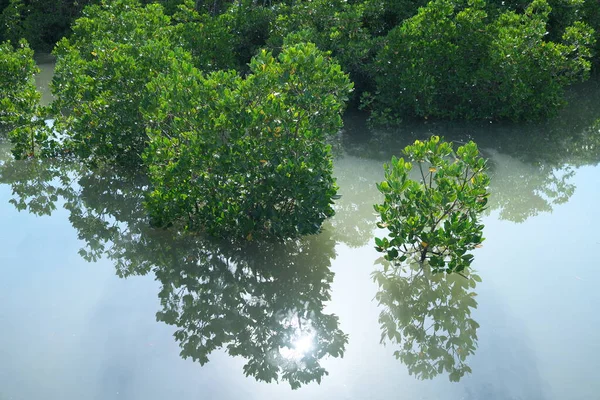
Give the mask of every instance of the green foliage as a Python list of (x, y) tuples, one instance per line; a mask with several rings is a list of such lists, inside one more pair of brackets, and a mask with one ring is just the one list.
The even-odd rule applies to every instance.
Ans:
[(290, 35), (296, 35), (298, 41), (309, 41), (314, 43), (322, 50), (330, 51), (343, 68), (350, 76), (359, 92), (372, 86), (372, 79), (370, 72), (372, 61), (376, 53), (378, 42), (377, 38), (371, 35), (365, 24), (368, 11), (363, 3), (352, 4), (342, 0), (317, 0), (309, 2), (297, 2), (290, 6), (281, 6), (275, 9), (277, 17), (272, 23), (270, 36), (268, 42), (269, 47), (275, 50), (280, 49), (284, 39)]
[(25, 4), (24, 6), (23, 0), (10, 0), (7, 6), (2, 11), (0, 15), (0, 40), (6, 40), (17, 44), (21, 39), (25, 37), (25, 31), (23, 25), (23, 19)]
[(239, 0), (232, 3), (225, 13), (218, 16), (218, 23), (227, 28), (230, 33), (234, 38), (234, 42), (232, 48), (225, 51), (233, 51), (237, 64), (237, 69), (244, 73), (248, 73), (248, 64), (253, 56), (266, 45), (270, 32), (270, 26), (275, 14), (270, 8), (258, 6), (251, 0)]
[[(102, 0), (3, 0), (0, 4), (0, 40), (26, 38), (35, 50), (49, 51), (61, 37), (73, 35), (72, 45), (84, 41), (83, 36), (117, 42), (141, 40), (134, 33), (128, 39), (122, 34), (130, 29), (148, 33), (147, 39), (168, 41), (173, 49), (179, 47), (192, 54), (195, 66), (206, 72), (233, 68), (244, 74), (248, 73), (249, 60), (261, 49), (267, 47), (277, 55), (285, 37), (294, 36), (297, 42), (313, 42), (321, 50), (330, 51), (354, 82), (357, 104), (362, 94), (362, 108), (371, 111), (374, 123), (398, 124), (404, 117), (466, 119), (505, 119), (522, 120), (539, 119), (553, 114), (564, 102), (563, 87), (587, 78), (592, 59), (597, 62), (600, 3), (596, 1), (569, 0), (536, 0), (530, 4), (525, 0), (436, 0), (427, 4), (424, 0), (319, 0), (307, 1), (205, 0), (139, 0), (147, 7), (141, 7), (138, 0), (104, 1), (101, 8), (131, 21), (124, 23), (97, 12), (98, 8), (91, 7), (84, 16), (91, 29), (83, 29), (79, 21), (74, 33), (71, 28), (72, 22), (81, 15), (84, 7), (98, 3)], [(124, 146), (134, 154), (146, 139), (137, 132), (127, 136), (138, 138)], [(160, 10), (161, 18), (148, 20), (150, 12)], [(147, 23), (146, 28), (137, 22), (136, 18)], [(67, 48), (63, 41), (59, 54)], [(90, 22), (90, 18), (99, 19), (97, 24)]]
[(14, 48), (9, 41), (0, 45), (0, 129), (5, 132), (11, 130), (14, 126), (23, 124), (30, 121), (35, 114), (34, 111), (41, 95), (37, 91), (35, 85), (34, 77), (38, 70), (33, 59), (33, 52), (29, 47), (26, 41), (22, 41)]
[(491, 107), (487, 114), (493, 113), (502, 118), (517, 119), (538, 119), (555, 113), (559, 106), (564, 105), (564, 93), (563, 88), (570, 84), (587, 79), (591, 64), (589, 60), (591, 56), (590, 48), (594, 43), (593, 32), (588, 26), (580, 22), (567, 27), (560, 43), (547, 42), (543, 40), (546, 33), (546, 23), (550, 9), (545, 2), (537, 1), (531, 4), (523, 16), (508, 12), (501, 15), (492, 26), (494, 40), (489, 45), (489, 71), (485, 71), (485, 76), (490, 78), (490, 84), (487, 90), (492, 92)]
[(143, 8), (134, 0), (120, 0), (86, 8), (83, 17), (77, 20), (73, 28), (73, 37), (60, 41), (55, 52), (58, 58), (52, 86), (55, 97), (56, 129), (65, 135), (65, 147), (81, 158), (98, 162), (115, 161), (121, 164), (137, 164), (141, 162), (140, 156), (147, 143), (144, 121), (140, 112), (141, 103), (155, 94), (146, 90), (146, 84), (160, 73), (168, 70), (174, 59), (191, 60), (191, 56), (180, 48), (173, 45), (170, 18), (164, 14), (161, 7), (153, 4)]
[(36, 51), (50, 52), (57, 41), (70, 33), (70, 27), (74, 19), (78, 17), (85, 6), (99, 1), (97, 0), (10, 0), (0, 15), (0, 40), (11, 40), (15, 42), (24, 37)]
[(233, 69), (239, 66), (234, 49), (236, 45), (236, 38), (221, 18), (215, 18), (205, 14), (199, 14), (194, 8), (194, 3), (190, 0), (181, 5), (173, 16), (174, 30), (173, 36), (178, 45), (191, 53), (196, 67), (203, 71), (212, 71)]
[(227, 10), (229, 6), (234, 0), (195, 0), (196, 9), (200, 12), (205, 12), (211, 15), (217, 15), (222, 13)]
[(600, 63), (600, 2), (590, 1), (584, 1), (582, 6), (580, 15), (583, 22), (584, 22), (594, 29), (595, 47), (594, 45), (593, 49), (594, 62), (596, 69)]
[(406, 20), (388, 34), (385, 46), (378, 55), (376, 65), (377, 92), (374, 99), (367, 98), (367, 104), (375, 108), (374, 119), (392, 119), (397, 115), (410, 115), (419, 117), (472, 118), (536, 119), (550, 115), (563, 103), (563, 87), (586, 78), (590, 68), (590, 47), (594, 44), (593, 31), (586, 25), (578, 21), (565, 29), (561, 44), (544, 40), (550, 8), (544, 0), (535, 0), (522, 15), (508, 10), (493, 19), (489, 17), (483, 1), (453, 2), (446, 0), (436, 0), (421, 8), (416, 16)]
[(437, 1), (419, 10), (418, 14), (390, 32), (386, 39), (387, 44), (378, 56), (377, 65), (381, 70), (376, 79), (380, 94), (379, 101), (401, 114), (412, 114), (423, 117), (433, 116), (450, 117), (455, 111), (451, 108), (468, 109), (475, 105), (468, 104), (473, 100), (469, 89), (474, 86), (470, 79), (477, 79), (472, 74), (474, 68), (479, 68), (485, 55), (484, 35), (475, 33), (485, 28), (486, 14), (483, 10), (484, 2), (475, 2), (471, 8), (459, 9), (457, 3), (446, 1)]
[[(377, 226), (389, 229), (389, 237), (375, 239), (377, 251), (384, 253), (386, 260), (395, 263), (401, 263), (408, 259), (416, 259), (421, 264), (427, 262), (433, 272), (460, 272), (471, 265), (474, 256), (466, 252), (478, 246), (483, 240), (482, 232), (483, 228), (479, 218), (487, 203), (489, 179), (485, 172), (485, 160), (479, 157), (477, 146), (472, 141), (460, 147), (454, 152), (452, 145), (435, 136), (425, 142), (417, 141), (403, 150), (408, 160), (393, 158), (391, 163), (385, 165), (385, 180), (376, 186), (385, 197), (384, 202), (374, 206), (381, 219)], [(418, 165), (419, 181), (412, 180), (409, 176), (414, 164)]]
[(462, 276), (455, 274), (432, 274), (430, 270), (417, 262), (411, 262), (406, 270), (396, 265), (374, 272), (373, 277), (379, 288), (375, 297), (382, 310), (379, 316), (382, 343), (388, 342), (398, 347), (394, 352), (395, 357), (406, 365), (409, 373), (419, 379), (431, 379), (442, 373), (447, 373), (450, 381), (459, 381), (466, 373), (471, 373), (471, 369), (466, 363), (467, 358), (476, 352), (477, 344), (477, 331), (479, 324), (471, 317), (471, 313), (477, 306), (474, 289), (481, 280), (475, 273), (469, 272)]
[(7, 134), (14, 146), (12, 152), (17, 159), (35, 155), (38, 150), (38, 143), (46, 143), (46, 139), (50, 130), (43, 120), (45, 111), (39, 105), (41, 94), (36, 90), (34, 76), (38, 71), (33, 58), (33, 52), (23, 39), (15, 48), (8, 42), (0, 44), (0, 134)]
[(342, 125), (341, 114), (352, 86), (340, 67), (312, 44), (286, 45), (277, 59), (264, 51), (250, 62), (248, 76), (244, 79), (235, 72), (219, 70), (232, 64), (233, 58), (218, 50), (232, 38), (221, 26), (194, 11), (190, 3), (183, 4), (172, 18), (164, 14), (162, 7), (154, 3), (142, 8), (136, 0), (118, 0), (87, 8), (73, 27), (73, 36), (60, 42), (55, 52), (58, 57), (53, 84), (55, 121), (53, 138), (45, 143), (61, 143), (60, 150), (93, 164), (115, 164), (148, 168), (154, 189), (147, 202), (155, 224), (166, 225), (182, 220), (189, 229), (205, 230), (212, 235), (241, 237), (264, 236), (288, 237), (318, 232), (324, 219), (334, 214), (331, 205), (337, 189), (332, 174), (332, 156), (325, 139), (339, 131)]
[(140, 109), (156, 95), (146, 86), (155, 78), (181, 63), (192, 64), (203, 71), (216, 71), (236, 66), (236, 59), (231, 49), (235, 43), (227, 27), (219, 20), (197, 13), (190, 2), (181, 5), (173, 17), (166, 15), (159, 4), (150, 4), (143, 7), (135, 0), (117, 0), (86, 8), (82, 17), (74, 24), (72, 37), (61, 41), (54, 52), (58, 57), (53, 84), (53, 92), (56, 98), (54, 109), (57, 114), (56, 128), (64, 137), (65, 148), (79, 157), (94, 162), (116, 162), (120, 164), (134, 165), (142, 162), (140, 155), (147, 146), (146, 122)]
[(340, 115), (351, 86), (347, 77), (335, 63), (310, 43), (293, 46), (286, 46), (276, 59), (269, 53), (263, 51), (251, 61), (249, 74), (244, 80), (232, 72), (218, 72), (204, 76), (190, 66), (182, 63), (181, 70), (154, 80), (148, 88), (160, 94), (155, 105), (145, 111), (148, 118), (153, 119), (149, 133), (151, 142), (145, 158), (154, 188), (148, 204), (156, 223), (163, 225), (182, 219), (188, 228), (204, 230), (216, 236), (251, 237), (265, 236), (286, 237), (317, 232), (323, 220), (333, 214), (331, 203), (337, 189), (333, 178), (330, 148), (326, 144), (327, 137), (336, 133), (343, 124)]
[[(153, 3), (160, 4), (164, 10), (167, 15), (172, 15), (178, 12), (181, 5), (190, 3), (190, 0), (141, 0), (141, 4), (145, 5)], [(195, 0), (191, 0), (192, 6), (196, 5), (193, 3), (199, 3), (202, 1)]]
[(586, 1), (584, 0), (548, 0), (551, 11), (548, 17), (547, 32), (548, 38), (546, 39), (553, 41), (559, 41), (567, 28), (578, 22), (587, 22), (582, 16), (582, 10)]
[(356, 2), (363, 5), (367, 12), (365, 22), (370, 31), (376, 36), (385, 36), (390, 30), (399, 25), (405, 20), (417, 14), (419, 8), (427, 4), (428, 0), (364, 0)]

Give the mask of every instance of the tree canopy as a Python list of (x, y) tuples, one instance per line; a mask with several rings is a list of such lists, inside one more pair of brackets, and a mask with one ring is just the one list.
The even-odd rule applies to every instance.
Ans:
[[(246, 72), (222, 68), (235, 66), (233, 59), (220, 54), (222, 41), (228, 42), (231, 36), (191, 8), (190, 4), (181, 5), (174, 16), (167, 15), (160, 4), (142, 6), (134, 0), (117, 0), (87, 7), (73, 26), (73, 36), (61, 39), (56, 49), (57, 63), (52, 85), (55, 100), (52, 104), (54, 120), (51, 139), (41, 135), (12, 135), (17, 159), (30, 157), (34, 148), (54, 150), (53, 155), (71, 155), (91, 166), (114, 165), (133, 167), (148, 172), (150, 186), (146, 204), (154, 225), (166, 226), (176, 224), (187, 230), (203, 231), (212, 235), (251, 239), (260, 237), (287, 238), (318, 232), (324, 220), (333, 215), (332, 203), (336, 196), (337, 187), (332, 176), (332, 156), (328, 141), (342, 126), (341, 116), (353, 85), (334, 58), (314, 45), (292, 36), (285, 38), (276, 55), (264, 50), (252, 57)], [(199, 52), (198, 45), (207, 46)]]
[[(140, 44), (152, 46), (152, 41), (169, 39), (171, 48), (179, 47), (190, 53), (195, 66), (204, 71), (235, 69), (242, 74), (248, 73), (250, 60), (263, 48), (278, 54), (286, 37), (293, 35), (297, 41), (312, 42), (322, 51), (330, 51), (357, 88), (352, 102), (371, 112), (373, 123), (396, 124), (407, 118), (498, 119), (528, 120), (541, 119), (554, 114), (564, 102), (564, 87), (587, 78), (592, 65), (598, 65), (598, 37), (600, 25), (600, 4), (594, 1), (566, 0), (501, 1), (497, 0), (414, 0), (290, 1), (225, 0), (211, 1), (174, 0), (114, 1), (89, 0), (75, 2), (68, 0), (53, 1), (3, 0), (0, 4), (0, 41), (26, 38), (36, 50), (48, 51), (64, 37), (74, 38), (70, 45), (87, 40), (103, 40), (119, 43), (129, 34)], [(120, 19), (103, 15), (111, 9)], [(56, 51), (59, 56), (67, 44), (62, 42)], [(148, 22), (145, 27), (135, 21)], [(155, 34), (146, 30), (151, 26)]]
[[(393, 157), (390, 163), (385, 165), (385, 180), (376, 186), (384, 196), (383, 203), (373, 206), (381, 218), (377, 225), (390, 231), (387, 237), (375, 239), (377, 251), (383, 253), (386, 260), (395, 263), (410, 262), (427, 263), (433, 272), (460, 272), (471, 265), (473, 255), (466, 253), (480, 245), (483, 240), (480, 216), (488, 201), (489, 178), (486, 173), (486, 162), (479, 154), (476, 143), (470, 142), (454, 150), (452, 145), (433, 135), (428, 141), (417, 141), (403, 149), (407, 159)], [(417, 179), (411, 179), (409, 174), (413, 168), (417, 169)]]

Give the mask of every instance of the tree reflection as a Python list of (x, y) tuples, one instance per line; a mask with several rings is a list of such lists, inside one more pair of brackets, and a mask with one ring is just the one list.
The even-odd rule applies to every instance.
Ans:
[(0, 182), (11, 184), (14, 195), (13, 203), (20, 209), (26, 209), (38, 215), (51, 213), (59, 202), (70, 211), (69, 220), (87, 246), (79, 252), (88, 260), (106, 257), (114, 261), (117, 274), (122, 277), (154, 273), (161, 286), (159, 294), (161, 309), (157, 314), (157, 319), (175, 327), (175, 338), (181, 346), (181, 356), (205, 364), (214, 350), (222, 349), (232, 356), (245, 358), (244, 373), (262, 381), (287, 381), (293, 389), (313, 381), (320, 382), (327, 372), (320, 362), (327, 356), (342, 357), (348, 336), (340, 330), (337, 316), (324, 312), (325, 303), (329, 300), (333, 274), (330, 269), (331, 260), (335, 257), (335, 242), (328, 232), (282, 243), (252, 242), (236, 243), (217, 241), (180, 232), (175, 226), (168, 229), (153, 229), (143, 206), (144, 194), (148, 184), (144, 176), (134, 175), (111, 168), (91, 171), (60, 161), (29, 160), (24, 162), (6, 162), (0, 170)]
[(575, 174), (575, 168), (567, 163), (562, 166), (554, 166), (547, 163), (535, 163), (525, 162), (489, 149), (487, 155), (491, 171), (490, 175), (493, 180), (490, 190), (492, 192), (489, 211), (497, 210), (499, 218), (517, 223), (521, 223), (532, 217), (536, 216), (542, 213), (551, 212), (555, 206), (566, 203), (575, 192), (576, 187), (572, 180)]
[(11, 148), (10, 144), (2, 138), (0, 136), (0, 162), (4, 162), (6, 160), (10, 159), (12, 156), (11, 151), (10, 153)]
[(567, 202), (576, 190), (573, 178), (577, 168), (587, 165), (597, 165), (600, 161), (600, 84), (587, 96), (595, 101), (583, 98), (576, 101), (556, 118), (545, 122), (525, 124), (480, 122), (452, 122), (440, 121), (408, 122), (395, 130), (371, 130), (357, 123), (354, 130), (348, 124), (344, 147), (348, 154), (385, 162), (393, 155), (399, 156), (399, 151), (417, 139), (423, 140), (433, 135), (443, 136), (447, 140), (463, 144), (473, 139), (488, 160), (489, 174), (491, 179), (489, 211), (498, 210), (500, 218), (515, 222), (520, 222), (544, 212), (551, 212), (555, 206)]
[(333, 244), (328, 237), (320, 236), (279, 245), (275, 244), (211, 245), (205, 241), (201, 248), (195, 238), (185, 237), (192, 241), (162, 251), (163, 258), (155, 274), (163, 285), (160, 295), (163, 310), (157, 314), (157, 318), (178, 328), (175, 335), (182, 348), (182, 356), (192, 358), (202, 364), (208, 361), (208, 355), (217, 348), (225, 347), (230, 355), (241, 356), (249, 360), (243, 368), (246, 374), (268, 382), (280, 378), (289, 382), (293, 388), (314, 380), (319, 382), (326, 372), (319, 362), (326, 355), (341, 356), (348, 338), (338, 327), (338, 317), (323, 312), (323, 305), (329, 298), (329, 291), (333, 276), (329, 269), (329, 260), (334, 257)]
[(414, 261), (400, 266), (383, 265), (383, 269), (374, 272), (373, 276), (380, 288), (375, 297), (382, 309), (379, 318), (382, 333), (381, 338), (382, 343), (391, 343), (396, 349), (393, 355), (407, 366), (409, 373), (420, 379), (430, 379), (442, 373), (447, 373), (451, 381), (457, 381), (472, 370), (466, 363), (468, 357), (474, 353), (477, 347), (477, 330), (480, 326), (471, 316), (471, 312), (477, 308), (475, 288), (480, 279), (474, 272), (465, 271), (467, 275), (438, 273), (432, 274), (426, 265), (422, 266), (419, 262)]
[(350, 247), (357, 248), (368, 244), (376, 227), (377, 217), (373, 209), (373, 205), (380, 202), (382, 197), (375, 184), (384, 178), (382, 165), (372, 163), (353, 156), (341, 155), (336, 160), (334, 167), (334, 175), (340, 188), (338, 193), (342, 196), (334, 203), (335, 216), (326, 223), (331, 224), (333, 233), (336, 241), (344, 243)]

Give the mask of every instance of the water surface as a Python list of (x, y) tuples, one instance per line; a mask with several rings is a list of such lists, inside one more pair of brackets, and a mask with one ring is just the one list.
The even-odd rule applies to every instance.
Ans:
[[(326, 223), (321, 234), (282, 246), (252, 244), (243, 248), (149, 228), (142, 206), (144, 180), (114, 171), (90, 172), (72, 165), (5, 162), (0, 175), (0, 272), (0, 399), (252, 399), (577, 399), (597, 399), (600, 388), (595, 372), (600, 368), (600, 347), (596, 332), (600, 329), (597, 254), (600, 249), (599, 221), (600, 162), (600, 87), (594, 81), (574, 91), (570, 106), (551, 122), (519, 125), (492, 123), (407, 123), (395, 131), (368, 131), (363, 116), (348, 116), (334, 168), (342, 197), (336, 204), (337, 215)], [(380, 199), (374, 184), (383, 178), (382, 164), (415, 139), (437, 134), (460, 143), (473, 138), (489, 161), (492, 193), (488, 213), (484, 216), (486, 242), (475, 253), (474, 267), (482, 281), (465, 284), (454, 276), (446, 284), (406, 275), (395, 303), (406, 317), (401, 328), (414, 326), (420, 314), (445, 310), (435, 318), (459, 328), (448, 348), (476, 348), (464, 362), (473, 372), (452, 383), (447, 369), (431, 379), (417, 379), (419, 362), (434, 362), (445, 354), (423, 354), (418, 361), (402, 363), (393, 356), (400, 344), (380, 345), (381, 329), (378, 317), (387, 307), (374, 300), (379, 289), (370, 276), (378, 267), (372, 238), (377, 234), (372, 205)], [(200, 331), (222, 345), (210, 352), (199, 352), (194, 340)], [(300, 370), (310, 382), (293, 391), (283, 374)], [(266, 383), (256, 378), (276, 370), (281, 383)], [(2, 160), (9, 160), (8, 147), (0, 147)], [(10, 200), (28, 207), (19, 212)], [(431, 331), (424, 331), (422, 340), (432, 340)], [(303, 358), (312, 355), (319, 368)], [(332, 357), (343, 347), (344, 357)], [(467, 329), (473, 320), (479, 328)]]

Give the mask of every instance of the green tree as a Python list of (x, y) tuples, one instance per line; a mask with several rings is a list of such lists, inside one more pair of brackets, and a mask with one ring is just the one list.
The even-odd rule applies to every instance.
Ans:
[(177, 11), (172, 17), (165, 14), (161, 4), (152, 4), (142, 7), (137, 0), (117, 0), (87, 7), (80, 18), (74, 23), (72, 36), (59, 42), (55, 51), (57, 62), (52, 86), (55, 97), (56, 129), (64, 135), (67, 149), (81, 158), (96, 162), (113, 162), (130, 165), (141, 164), (141, 155), (147, 144), (146, 123), (140, 110), (156, 95), (147, 86), (153, 79), (184, 62), (207, 72), (236, 67), (236, 58), (231, 49), (234, 41), (228, 29), (218, 20), (197, 12), (189, 1), (179, 6)]
[(35, 114), (34, 111), (41, 95), (36, 91), (34, 77), (38, 70), (33, 59), (33, 52), (29, 47), (26, 41), (20, 41), (15, 48), (8, 42), (4, 42), (0, 46), (0, 128), (3, 133), (12, 130), (15, 126), (24, 124), (30, 121)]
[(34, 77), (38, 70), (33, 59), (33, 52), (29, 47), (26, 41), (21, 40), (15, 48), (8, 42), (0, 44), (0, 134), (7, 134), (10, 140), (14, 144), (13, 153), (17, 158), (22, 158), (35, 155), (38, 149), (37, 143), (47, 143), (46, 138), (50, 130), (44, 121), (45, 111), (39, 105), (41, 94), (36, 90)]
[(494, 95), (490, 99), (491, 108), (487, 113), (503, 118), (520, 120), (529, 119), (538, 119), (555, 114), (558, 108), (564, 104), (564, 88), (569, 85), (588, 78), (590, 69), (591, 47), (594, 43), (593, 30), (581, 22), (577, 22), (566, 28), (560, 43), (548, 42), (544, 39), (550, 8), (544, 1), (534, 1), (527, 9), (525, 14), (519, 15), (512, 12), (503, 13), (490, 27), (494, 38), (489, 46), (489, 71), (485, 71), (484, 77), (488, 83), (486, 90)]
[(73, 25), (73, 36), (60, 42), (55, 51), (57, 62), (52, 87), (55, 97), (56, 129), (65, 136), (64, 142), (67, 149), (81, 158), (96, 162), (115, 162), (128, 165), (141, 163), (140, 156), (147, 143), (144, 120), (140, 111), (141, 103), (155, 94), (146, 88), (146, 84), (156, 76), (168, 70), (174, 59), (191, 61), (191, 55), (173, 44), (173, 30), (170, 24), (170, 18), (164, 14), (161, 6), (153, 4), (141, 8), (135, 0), (118, 0), (86, 8), (82, 17)]
[(185, 1), (173, 16), (174, 30), (174, 40), (181, 47), (191, 53), (195, 66), (202, 71), (215, 71), (239, 68), (238, 59), (234, 50), (238, 40), (221, 17), (213, 17), (207, 14), (201, 14), (195, 10), (193, 1)]
[(584, 22), (593, 28), (595, 33), (595, 45), (593, 48), (594, 64), (597, 70), (598, 66), (600, 63), (600, 3), (592, 1), (584, 1), (581, 7), (581, 11), (582, 21)]
[(201, 3), (201, 1), (195, 0), (191, 0), (191, 2), (187, 0), (140, 0), (141, 4), (145, 5), (154, 3), (159, 4), (164, 8), (166, 14), (171, 15), (175, 14), (178, 10), (180, 6), (187, 3), (187, 4), (191, 3), (193, 5), (194, 9), (198, 3)]
[(70, 27), (73, 22), (80, 14), (83, 8), (87, 5), (100, 2), (98, 0), (12, 0), (0, 3), (0, 40), (10, 40), (16, 43), (20, 38), (25, 38), (36, 51), (50, 52), (57, 41), (71, 33)]
[[(227, 32), (193, 10), (188, 1), (171, 19), (157, 3), (142, 8), (136, 0), (119, 0), (88, 7), (73, 28), (73, 37), (60, 41), (56, 51), (58, 60), (52, 86), (56, 99), (52, 106), (56, 114), (53, 143), (61, 142), (60, 150), (74, 155), (92, 165), (113, 164), (142, 167), (149, 170), (152, 189), (147, 203), (154, 222), (160, 226), (183, 220), (187, 228), (207, 231), (212, 235), (243, 237), (262, 236), (288, 237), (317, 232), (324, 219), (334, 214), (331, 205), (337, 188), (331, 175), (332, 157), (326, 139), (342, 127), (341, 115), (352, 85), (336, 63), (311, 44), (286, 45), (277, 59), (264, 51), (250, 62), (250, 72), (244, 79), (234, 71), (221, 71), (233, 58), (219, 54), (219, 47), (229, 41)], [(199, 52), (196, 47), (210, 42), (220, 44)]]
[(553, 114), (563, 102), (563, 90), (565, 86), (587, 78), (590, 67), (590, 47), (594, 44), (593, 32), (587, 25), (577, 22), (566, 28), (560, 43), (545, 41), (546, 29), (550, 8), (544, 0), (535, 0), (522, 15), (509, 10), (493, 18), (489, 17), (483, 1), (454, 2), (446, 0), (436, 0), (421, 8), (417, 14), (392, 30), (385, 39), (385, 46), (378, 55), (376, 63), (377, 92), (374, 98), (366, 96), (365, 104), (373, 107), (375, 120), (392, 121), (407, 115), (420, 117), (467, 118), (537, 119)]
[(179, 220), (188, 228), (206, 231), (216, 236), (251, 237), (265, 236), (286, 237), (318, 232), (323, 220), (333, 214), (331, 204), (337, 189), (332, 174), (332, 155), (325, 139), (338, 132), (342, 124), (341, 115), (351, 84), (338, 65), (310, 43), (284, 47), (277, 59), (264, 50), (251, 61), (249, 74), (244, 80), (233, 72), (218, 72), (204, 76), (190, 66), (182, 65), (183, 73), (177, 72), (155, 80), (148, 86), (152, 91), (160, 94), (155, 105), (145, 111), (148, 118), (154, 119), (148, 132), (152, 141), (145, 156), (154, 188), (148, 202), (156, 223), (164, 225)]
[(248, 73), (248, 65), (252, 57), (256, 55), (258, 51), (264, 47), (270, 34), (270, 27), (275, 14), (270, 8), (259, 6), (252, 0), (237, 0), (232, 2), (231, 6), (222, 14), (218, 18), (220, 24), (227, 27), (231, 33), (235, 38), (233, 49), (238, 65), (237, 69), (243, 73)]
[[(408, 160), (393, 158), (390, 164), (385, 165), (385, 180), (376, 186), (385, 197), (384, 202), (374, 206), (381, 219), (377, 225), (389, 231), (388, 237), (375, 239), (377, 251), (384, 253), (385, 259), (393, 263), (411, 262), (415, 260), (421, 264), (427, 263), (432, 272), (460, 272), (471, 265), (473, 255), (466, 253), (480, 245), (483, 240), (482, 232), (484, 227), (479, 219), (487, 203), (489, 179), (485, 172), (485, 160), (479, 156), (477, 146), (472, 142), (459, 147), (455, 152), (452, 145), (435, 136), (425, 142), (417, 141), (403, 150)], [(410, 179), (409, 174), (415, 164), (418, 168), (419, 180)]]
[(329, 51), (341, 65), (344, 71), (349, 74), (359, 94), (363, 91), (372, 87), (371, 66), (379, 44), (377, 38), (370, 33), (365, 20), (368, 18), (369, 8), (361, 2), (351, 3), (341, 0), (317, 0), (309, 2), (297, 2), (292, 5), (282, 5), (274, 9), (277, 16), (272, 23), (270, 35), (267, 44), (275, 51), (279, 50), (285, 38), (289, 35), (296, 35), (299, 41), (309, 41), (314, 43), (322, 50)]
[(24, 22), (24, 10), (25, 6), (22, 0), (10, 0), (6, 7), (2, 11), (0, 15), (0, 40), (5, 41), (3, 40), (14, 42), (12, 43), (17, 43), (25, 37)]

